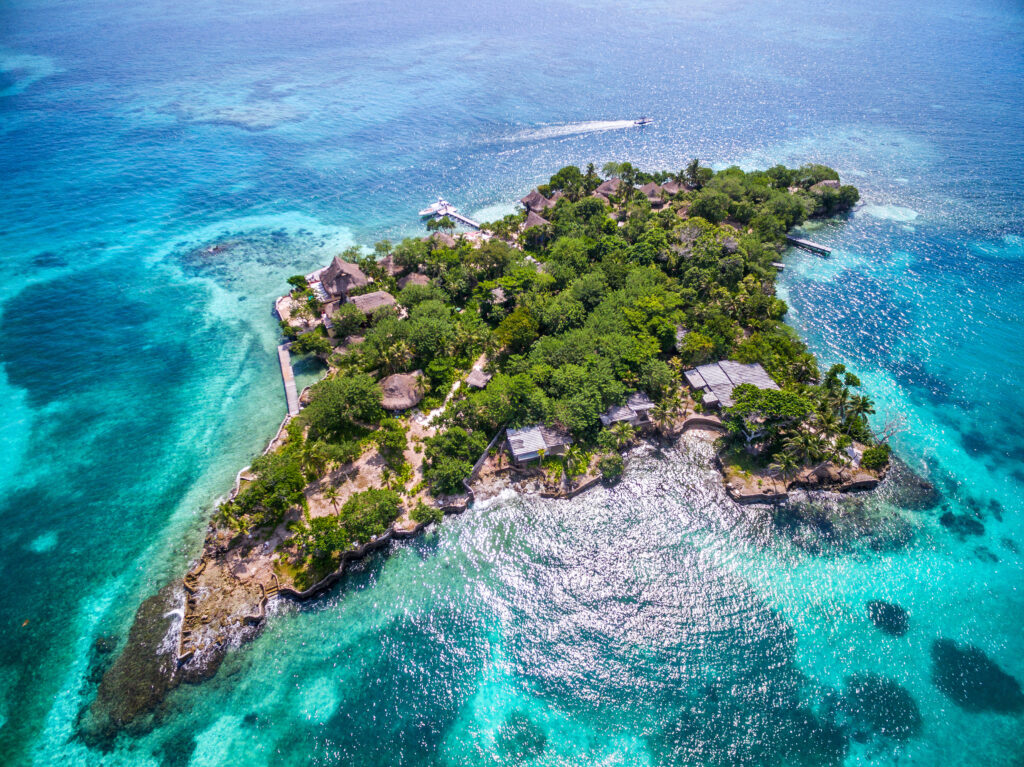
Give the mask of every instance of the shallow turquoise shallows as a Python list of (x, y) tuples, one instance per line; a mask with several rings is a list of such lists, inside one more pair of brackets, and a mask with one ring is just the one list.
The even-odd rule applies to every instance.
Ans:
[[(1024, 9), (1014, 0), (903, 2), (572, 2), (154, 2), (11, 0), (0, 5), (0, 535), (0, 761), (6, 764), (755, 765), (810, 764), (1021, 765), (1024, 732), (1019, 686), (1024, 680), (1024, 350)], [(99, 752), (77, 738), (76, 719), (95, 691), (99, 638), (124, 639), (137, 605), (197, 557), (211, 507), (284, 416), (271, 303), (289, 275), (311, 269), (349, 245), (420, 233), (415, 213), (440, 193), (475, 218), (494, 218), (563, 164), (630, 160), (646, 168), (680, 168), (693, 156), (719, 167), (824, 161), (861, 189), (863, 204), (848, 218), (804, 230), (834, 250), (829, 260), (787, 251), (780, 286), (793, 325), (826, 363), (847, 362), (877, 401), (876, 428), (900, 422), (894, 443), (907, 468), (935, 488), (904, 487), (846, 504), (837, 524), (729, 504), (699, 439), (630, 459), (623, 484), (561, 503), (503, 496), (365, 563), (325, 598), (301, 607), (280, 602), (260, 638), (231, 653), (213, 681), (173, 692), (157, 725)], [(870, 621), (870, 601), (895, 603), (909, 613), (908, 631), (896, 637)], [(642, 114), (656, 121), (643, 129), (625, 127)]]

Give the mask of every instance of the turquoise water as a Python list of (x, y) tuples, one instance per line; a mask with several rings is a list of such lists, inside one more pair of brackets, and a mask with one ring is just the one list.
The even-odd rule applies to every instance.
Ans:
[[(0, 423), (0, 570), (7, 586), (0, 602), (0, 751), (9, 763), (251, 764), (758, 764), (809, 763), (1020, 764), (1023, 715), (960, 706), (934, 684), (933, 642), (944, 637), (977, 647), (1015, 679), (1024, 680), (1021, 433), (1024, 305), (1024, 98), (1024, 11), (1014, 2), (892, 4), (694, 3), (451, 4), (414, 2), (262, 4), (16, 2), (0, 7), (0, 388), (5, 416)], [(281, 604), (259, 640), (231, 654), (212, 682), (176, 690), (156, 728), (98, 752), (76, 738), (76, 717), (93, 695), (97, 637), (124, 636), (138, 604), (198, 555), (207, 512), (284, 416), (270, 303), (286, 276), (316, 266), (347, 245), (415, 233), (414, 211), (438, 194), (486, 218), (565, 163), (629, 159), (646, 167), (679, 167), (693, 155), (717, 165), (827, 161), (861, 189), (864, 205), (847, 220), (807, 230), (835, 249), (829, 261), (789, 252), (781, 284), (793, 324), (826, 362), (847, 361), (879, 401), (875, 424), (904, 420), (894, 441), (902, 458), (942, 496), (932, 505), (886, 492), (849, 518), (871, 520), (853, 534), (771, 522), (765, 509), (737, 509), (724, 499), (700, 441), (631, 460), (624, 484), (562, 503), (502, 497), (368, 563), (325, 599), (304, 607)], [(910, 631), (892, 638), (869, 623), (866, 601), (893, 601), (910, 611)], [(890, 679), (910, 697), (887, 690), (851, 715), (852, 677), (867, 673)], [(904, 741), (861, 720), (912, 718), (916, 706), (921, 725)], [(956, 533), (938, 521), (947, 512), (979, 520), (982, 534)], [(640, 132), (619, 127), (642, 113), (658, 121)], [(997, 704), (993, 684), (982, 689), (985, 706)]]

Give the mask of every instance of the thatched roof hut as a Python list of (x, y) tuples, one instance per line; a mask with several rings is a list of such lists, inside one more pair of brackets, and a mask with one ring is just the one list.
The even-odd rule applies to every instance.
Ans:
[(524, 225), (524, 230), (540, 226), (546, 226), (549, 222), (535, 212), (531, 210), (527, 216)]
[(528, 211), (537, 211), (544, 210), (553, 204), (536, 189), (534, 189), (522, 199), (520, 201)]
[(400, 290), (411, 284), (412, 285), (429, 285), (431, 280), (427, 275), (417, 272), (406, 276), (399, 280), (397, 284)]
[(332, 296), (343, 296), (353, 289), (367, 285), (370, 281), (358, 266), (335, 257), (327, 268), (320, 274), (320, 280), (326, 291)]
[(666, 182), (662, 186), (662, 190), (671, 196), (679, 193), (683, 189), (683, 185), (676, 181), (671, 180)]
[(662, 187), (653, 182), (651, 182), (640, 187), (639, 190), (645, 195), (652, 206), (658, 206), (664, 204), (664, 201), (661, 194), (662, 192)]
[(373, 314), (377, 310), (386, 306), (395, 306), (397, 303), (395, 298), (390, 294), (385, 291), (376, 291), (366, 294), (355, 296), (350, 299), (350, 303), (354, 305), (365, 315)]
[(611, 178), (601, 183), (594, 192), (594, 194), (604, 196), (606, 198), (617, 194), (621, 185), (621, 179), (617, 178)]
[(392, 254), (388, 254), (378, 262), (381, 268), (390, 276), (395, 277), (403, 271), (402, 267), (397, 262)]
[(423, 240), (436, 246), (441, 246), (454, 249), (458, 243), (457, 239), (453, 236), (444, 232), (437, 231)]
[(466, 384), (471, 387), (479, 389), (484, 389), (493, 376), (479, 369), (473, 369), (466, 379)]
[(424, 395), (424, 390), (422, 382), (423, 375), (422, 371), (418, 370), (412, 373), (391, 375), (381, 380), (379, 385), (383, 394), (381, 404), (385, 410), (394, 411), (404, 411), (416, 406), (422, 399)]

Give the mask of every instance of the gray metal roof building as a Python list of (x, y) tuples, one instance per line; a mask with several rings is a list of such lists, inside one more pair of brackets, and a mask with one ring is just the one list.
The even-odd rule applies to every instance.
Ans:
[(733, 406), (734, 402), (731, 396), (733, 389), (737, 386), (748, 383), (762, 389), (770, 389), (779, 390), (778, 386), (759, 363), (746, 364), (728, 360), (702, 365), (683, 373), (691, 387), (705, 391), (703, 402), (709, 405)]
[(560, 453), (562, 449), (572, 444), (572, 439), (567, 433), (541, 425), (516, 429), (506, 429), (506, 435), (509, 447), (516, 462), (528, 461), (538, 458), (540, 454), (540, 450), (544, 450), (546, 455), (554, 455)]

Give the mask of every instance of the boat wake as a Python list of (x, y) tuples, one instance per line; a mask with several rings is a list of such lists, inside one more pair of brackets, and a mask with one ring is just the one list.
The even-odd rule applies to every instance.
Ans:
[(575, 135), (625, 129), (635, 127), (636, 123), (634, 120), (607, 120), (603, 121), (589, 121), (557, 125), (551, 125), (519, 132), (509, 137), (512, 141), (530, 141), (564, 137)]

